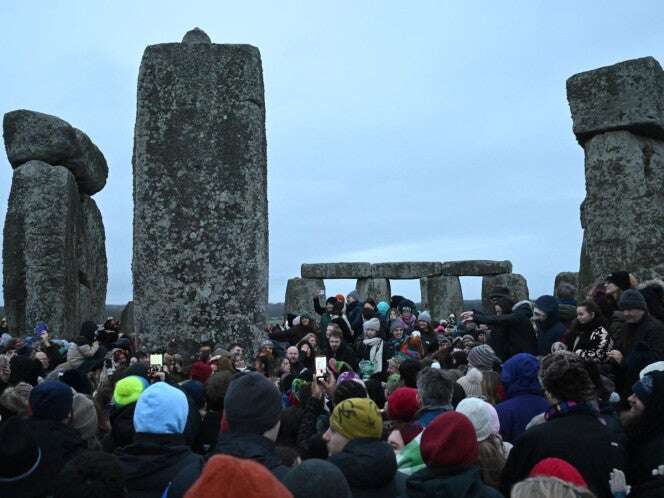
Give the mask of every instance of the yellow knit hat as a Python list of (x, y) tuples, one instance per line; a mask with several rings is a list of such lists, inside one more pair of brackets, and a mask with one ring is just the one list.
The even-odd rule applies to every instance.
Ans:
[(335, 407), (330, 420), (330, 426), (333, 431), (342, 435), (348, 439), (367, 438), (379, 439), (382, 434), (382, 419), (377, 406), (370, 398), (351, 398), (343, 401)]

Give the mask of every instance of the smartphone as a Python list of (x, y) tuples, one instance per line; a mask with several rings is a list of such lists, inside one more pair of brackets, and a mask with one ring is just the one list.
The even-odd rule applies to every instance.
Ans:
[(315, 359), (315, 374), (316, 378), (324, 378), (327, 369), (326, 366), (327, 361), (325, 356), (316, 356)]
[(163, 354), (150, 354), (149, 356), (150, 362), (150, 366), (153, 367), (161, 367), (163, 364)]

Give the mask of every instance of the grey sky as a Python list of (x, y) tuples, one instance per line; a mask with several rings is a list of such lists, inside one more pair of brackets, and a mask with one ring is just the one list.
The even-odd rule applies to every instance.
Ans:
[[(514, 270), (527, 276), (532, 296), (550, 292), (556, 272), (577, 270), (580, 241), (579, 205), (584, 196), (583, 155), (572, 134), (564, 81), (572, 74), (627, 59), (651, 55), (664, 63), (663, 3), (659, 2), (439, 2), (355, 1), (245, 2), (116, 1), (112, 2), (3, 0), (0, 4), (0, 112), (26, 108), (57, 115), (86, 132), (105, 153), (111, 172), (105, 190), (95, 196), (105, 220), (109, 265), (108, 303), (122, 303), (131, 299), (132, 193), (131, 160), (138, 69), (144, 48), (149, 44), (179, 41), (187, 30), (200, 25), (216, 43), (249, 43), (260, 47), (263, 61), (267, 107), (270, 231), (270, 301), (282, 301), (287, 278), (298, 275), (301, 262), (352, 261), (445, 260), (476, 258), (513, 260)], [(0, 158), (0, 196), (4, 218), (12, 170), (3, 154)], [(419, 286), (414, 282), (393, 282), (393, 290), (418, 298)], [(479, 279), (463, 279), (466, 298), (479, 296)], [(353, 283), (346, 281), (328, 285), (329, 291), (347, 292)]]

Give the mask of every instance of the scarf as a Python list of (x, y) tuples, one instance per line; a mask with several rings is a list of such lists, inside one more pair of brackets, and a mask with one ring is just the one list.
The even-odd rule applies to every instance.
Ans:
[(557, 418), (563, 417), (570, 414), (577, 413), (583, 413), (590, 414), (599, 419), (599, 410), (596, 402), (587, 402), (563, 401), (554, 405), (546, 412), (544, 416), (547, 421)]
[(363, 344), (370, 347), (369, 358), (374, 364), (373, 374), (380, 373), (382, 372), (383, 354), (383, 339), (379, 337), (375, 337), (373, 338), (367, 338), (363, 339)]

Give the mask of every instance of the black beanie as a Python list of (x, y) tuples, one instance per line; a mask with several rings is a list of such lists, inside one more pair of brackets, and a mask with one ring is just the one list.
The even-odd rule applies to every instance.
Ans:
[(325, 460), (317, 459), (309, 459), (290, 470), (285, 476), (282, 481), (292, 494), (294, 498), (308, 498), (314, 496), (318, 498), (352, 498), (351, 490), (345, 476), (342, 472), (339, 467)]
[(231, 431), (258, 434), (262, 434), (276, 425), (280, 418), (282, 408), (281, 401), (281, 394), (275, 385), (263, 375), (254, 372), (236, 374), (231, 381), (224, 399), (224, 412)]
[(637, 309), (646, 311), (648, 310), (647, 305), (645, 299), (641, 293), (637, 290), (632, 289), (628, 289), (622, 293), (619, 302), (619, 306), (621, 310), (632, 309)]
[(611, 272), (607, 277), (607, 282), (615, 285), (624, 291), (629, 289), (632, 287), (629, 273), (624, 271)]

